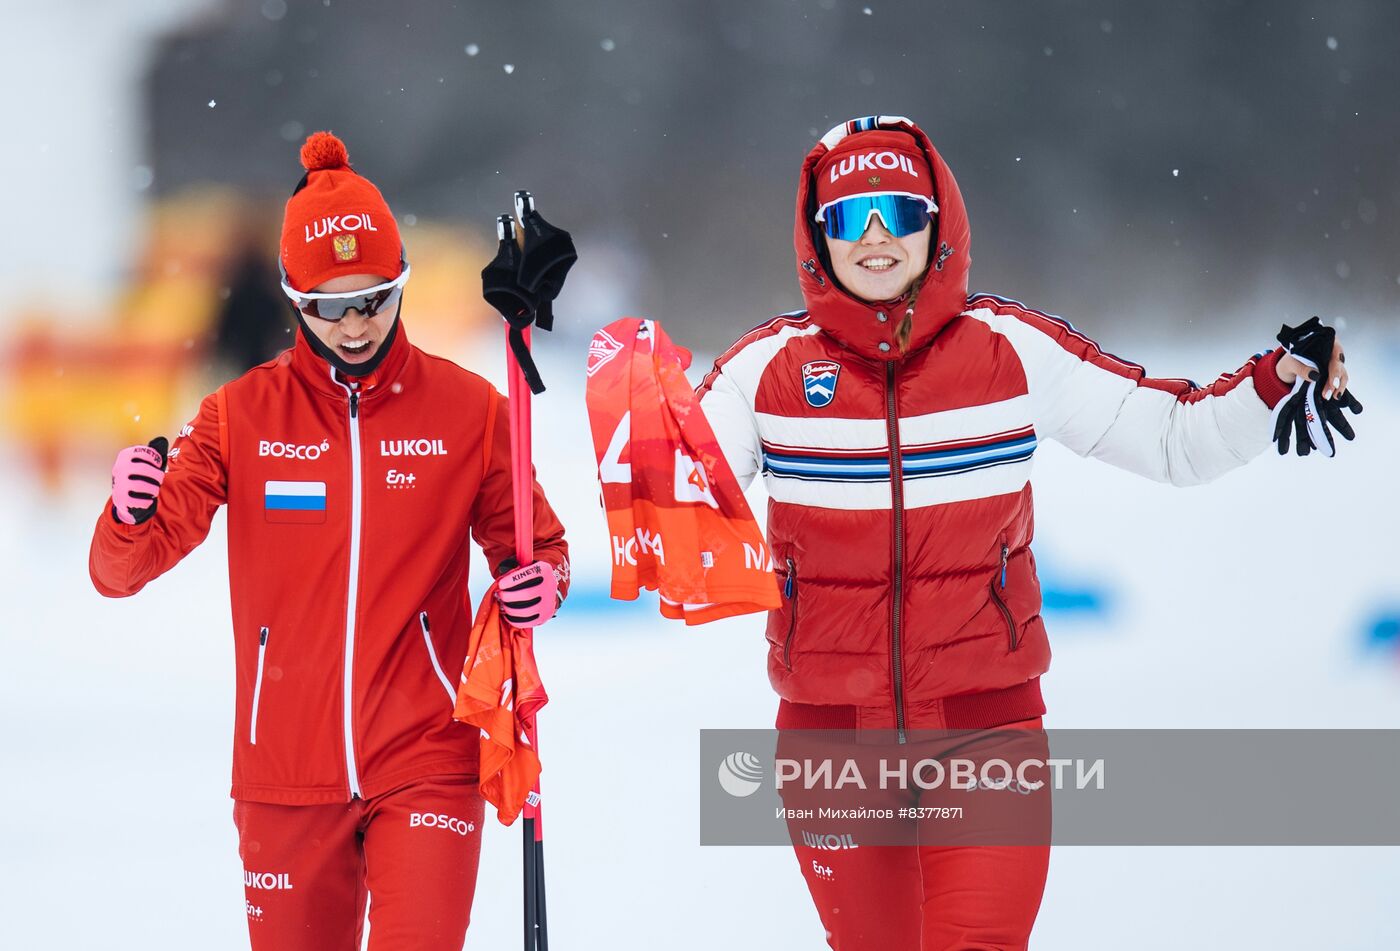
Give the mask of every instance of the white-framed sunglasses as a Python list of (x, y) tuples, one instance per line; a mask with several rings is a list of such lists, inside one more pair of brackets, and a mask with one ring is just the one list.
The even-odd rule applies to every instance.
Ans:
[(340, 320), (351, 310), (357, 310), (367, 318), (373, 317), (380, 311), (392, 307), (399, 299), (411, 272), (410, 267), (406, 262), (399, 276), (391, 281), (353, 292), (330, 293), (302, 292), (296, 290), (287, 283), (284, 272), (280, 288), (302, 315), (334, 322)]

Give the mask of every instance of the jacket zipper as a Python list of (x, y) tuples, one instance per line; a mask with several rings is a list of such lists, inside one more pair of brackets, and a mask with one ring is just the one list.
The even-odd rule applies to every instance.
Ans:
[(448, 694), (449, 700), (455, 710), (456, 700), (456, 693), (440, 665), (432, 640), (428, 615), (427, 611), (421, 611), (419, 615), (420, 624), (423, 634), (426, 648), (433, 668), (437, 677)]
[(902, 479), (902, 458), (900, 450), (895, 367), (894, 362), (887, 362), (886, 367), (887, 430), (889, 446), (893, 528), (893, 600), (891, 618), (891, 658), (897, 739), (900, 744), (906, 742), (901, 631), (904, 576), (904, 505)]
[[(991, 586), (991, 593), (994, 601), (1001, 612), (1007, 626), (1010, 651), (1016, 651), (1018, 644), (1017, 634), (1014, 620), (998, 589), (998, 584), (995, 578)], [(1005, 590), (1009, 547), (1004, 540), (1001, 545), (1000, 576), (1000, 589)]]
[(790, 655), (791, 645), (794, 636), (797, 616), (796, 591), (796, 570), (793, 558), (786, 559), (787, 575), (784, 585), (784, 597), (789, 601), (790, 621), (784, 645), (784, 663), (788, 670), (792, 670)]
[(349, 394), (348, 413), (352, 470), (351, 520), (343, 676), (343, 735), (348, 784), (352, 799), (362, 798), (355, 757), (352, 713), (353, 709), (353, 664), (360, 566), (360, 552), (362, 509), (362, 471), (360, 421), (358, 414), (360, 397), (357, 390), (335, 380)]
[(260, 693), (264, 670), (265, 653), (269, 632), (268, 627), (261, 627), (260, 632), (255, 681), (251, 707), (250, 730), (250, 745), (256, 745), (257, 725), (259, 709)]

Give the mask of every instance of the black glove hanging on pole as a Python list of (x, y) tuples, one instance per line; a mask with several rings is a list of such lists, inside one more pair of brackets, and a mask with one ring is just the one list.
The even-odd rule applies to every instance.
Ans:
[(1335, 330), (1322, 324), (1319, 317), (1315, 316), (1296, 328), (1283, 325), (1277, 338), (1289, 354), (1311, 369), (1306, 380), (1301, 374), (1296, 381), (1292, 392), (1276, 407), (1274, 437), (1280, 455), (1287, 455), (1291, 438), (1298, 456), (1307, 456), (1314, 448), (1329, 458), (1335, 454), (1335, 441), (1330, 430), (1334, 428), (1347, 440), (1353, 440), (1356, 433), (1342, 411), (1346, 410), (1359, 415), (1364, 408), (1349, 389), (1329, 399), (1321, 396), (1331, 362), (1335, 341)]
[(538, 305), (537, 297), (520, 286), (518, 275), (522, 257), (516, 234), (515, 221), (511, 215), (500, 215), (497, 219), (498, 248), (495, 258), (482, 270), (483, 292), (484, 299), (503, 316), (508, 323), (513, 323), (525, 316), (533, 315)]
[(553, 326), (552, 303), (562, 289), (566, 275), (578, 257), (570, 233), (552, 225), (540, 216), (529, 191), (516, 191), (515, 206), (523, 231), (523, 249), (517, 239), (516, 220), (509, 214), (497, 218), (498, 248), (496, 256), (482, 271), (483, 296), (504, 318), (509, 328), (509, 343), (532, 394), (542, 393), (545, 388), (522, 332), (532, 325), (549, 332)]
[(508, 341), (531, 392), (539, 395), (545, 388), (524, 338), (523, 330), (535, 323), (539, 302), (537, 296), (521, 287), (518, 276), (523, 255), (516, 239), (515, 219), (510, 215), (502, 215), (497, 217), (498, 249), (495, 258), (482, 270), (483, 298), (502, 315), (509, 328)]
[(519, 270), (520, 285), (528, 292), (537, 295), (541, 305), (537, 314), (536, 324), (545, 330), (552, 330), (552, 302), (562, 289), (566, 276), (577, 259), (577, 253), (570, 234), (546, 221), (537, 211), (531, 192), (522, 190), (515, 193), (515, 211), (524, 233), (522, 258)]

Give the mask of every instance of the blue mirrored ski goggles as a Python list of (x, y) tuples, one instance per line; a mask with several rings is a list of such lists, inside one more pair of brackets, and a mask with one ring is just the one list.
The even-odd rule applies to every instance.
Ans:
[(827, 237), (850, 242), (859, 241), (865, 233), (872, 217), (878, 216), (886, 230), (894, 237), (902, 237), (922, 231), (939, 209), (931, 198), (905, 193), (882, 192), (853, 195), (821, 206), (815, 217), (816, 221), (823, 224)]

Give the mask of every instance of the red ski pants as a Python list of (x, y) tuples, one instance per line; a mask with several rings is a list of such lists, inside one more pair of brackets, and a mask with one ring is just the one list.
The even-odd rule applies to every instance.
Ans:
[[(788, 821), (796, 856), (827, 935), (828, 944), (836, 951), (1005, 951), (1025, 949), (1041, 902), (1048, 871), (1050, 845), (859, 845), (857, 837), (811, 835), (804, 820)], [(1041, 729), (1040, 718), (1005, 725), (996, 729)], [(1048, 843), (1048, 800), (1041, 820)]]
[(461, 951), (470, 916), (477, 874), (484, 808), (475, 779), (442, 777), (413, 783), (372, 799), (325, 805), (291, 806), (236, 800), (234, 811), (244, 869), (246, 904), (252, 951), (360, 951), (367, 899), (369, 904), (369, 950), (379, 951)]

